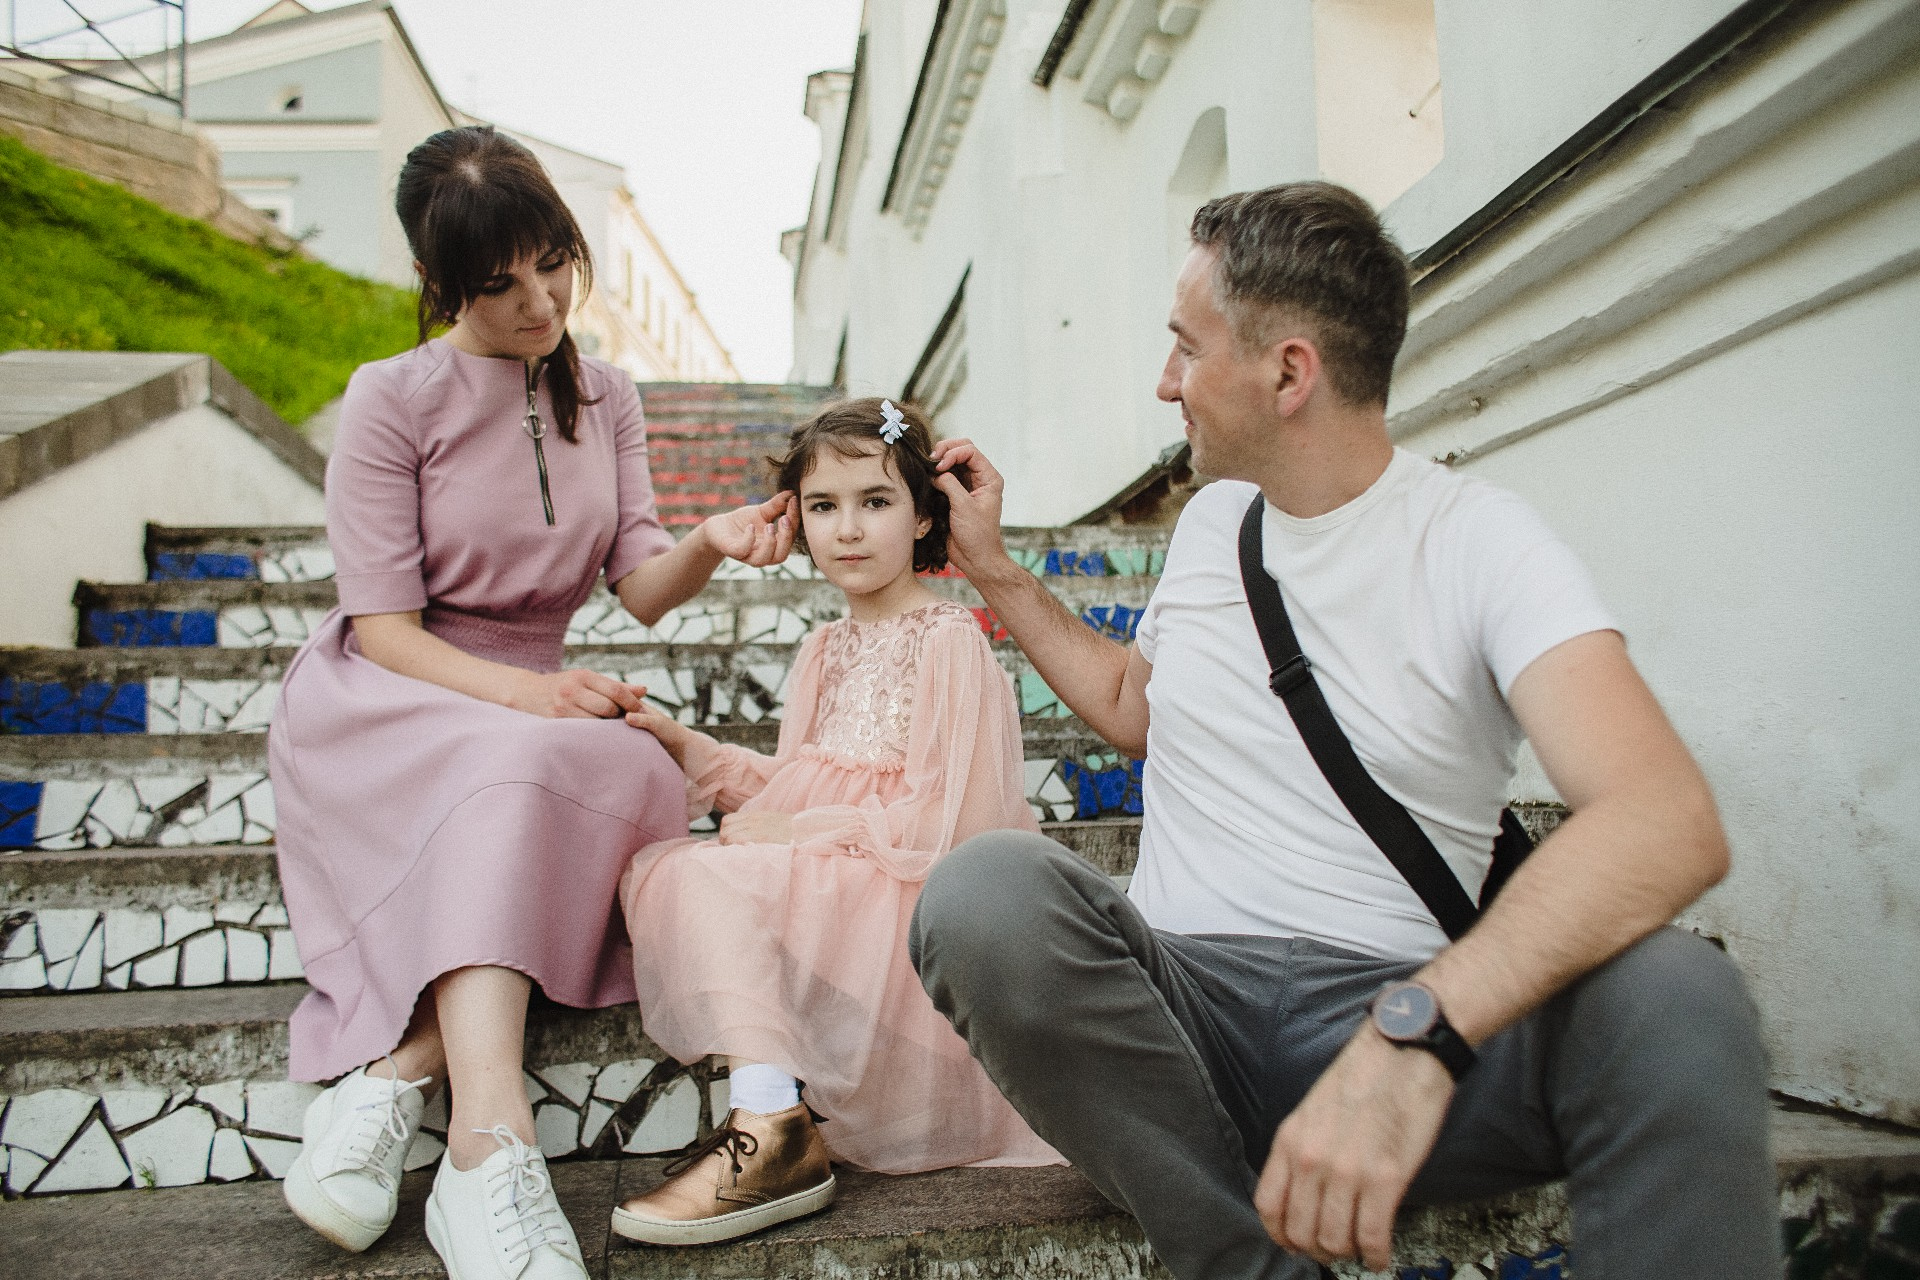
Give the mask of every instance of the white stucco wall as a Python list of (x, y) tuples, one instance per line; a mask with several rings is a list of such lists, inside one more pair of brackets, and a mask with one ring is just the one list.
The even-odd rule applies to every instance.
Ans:
[(0, 500), (0, 601), (0, 644), (72, 647), (77, 632), (72, 597), (76, 581), (144, 582), (144, 525), (318, 524), (324, 517), (321, 491), (291, 470), (247, 431), (211, 405), (198, 405), (171, 415), (111, 447)]

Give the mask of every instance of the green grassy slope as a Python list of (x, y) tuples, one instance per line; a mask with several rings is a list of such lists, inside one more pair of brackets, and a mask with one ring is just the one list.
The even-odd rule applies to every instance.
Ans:
[(415, 340), (414, 304), (410, 292), (360, 279), (314, 261), (241, 243), (117, 188), (53, 164), (10, 137), (0, 135), (0, 348), (207, 352), (288, 420), (297, 423), (340, 392), (356, 365), (402, 351)]

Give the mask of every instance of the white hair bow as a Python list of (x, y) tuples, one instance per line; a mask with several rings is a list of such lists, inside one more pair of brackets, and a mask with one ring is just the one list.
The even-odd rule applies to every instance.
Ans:
[(883, 422), (878, 429), (884, 443), (892, 445), (905, 433), (906, 427), (903, 413), (889, 400), (883, 400), (881, 407), (883, 415)]

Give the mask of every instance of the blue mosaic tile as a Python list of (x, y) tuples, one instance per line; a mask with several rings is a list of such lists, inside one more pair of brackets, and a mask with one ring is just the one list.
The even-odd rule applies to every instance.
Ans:
[(1087, 608), (1081, 615), (1083, 621), (1103, 635), (1124, 643), (1132, 641), (1144, 610), (1115, 604), (1108, 606), (1095, 606)]
[(0, 849), (28, 849), (34, 846), (38, 811), (44, 783), (34, 782), (0, 781)]
[(91, 644), (118, 647), (182, 646), (211, 646), (217, 644), (217, 614), (212, 611), (171, 612), (152, 610), (127, 610), (123, 611), (89, 610), (85, 620), (85, 640)]
[(1063, 762), (1061, 768), (1062, 777), (1075, 794), (1076, 818), (1087, 819), (1121, 813), (1138, 816), (1143, 813), (1141, 788), (1144, 762), (1113, 757), (1096, 757), (1083, 764), (1070, 761)]
[(1100, 552), (1078, 552), (1070, 550), (1051, 549), (1046, 552), (1043, 571), (1050, 576), (1079, 576), (1100, 577), (1109, 576), (1105, 553)]
[(258, 565), (251, 556), (214, 553), (161, 553), (155, 557), (149, 571), (149, 581), (259, 579)]
[(1499, 1263), (1496, 1280), (1564, 1280), (1569, 1260), (1567, 1249), (1556, 1245), (1531, 1258), (1510, 1254)]
[(40, 683), (5, 677), (0, 679), (0, 732), (23, 734), (144, 733), (147, 729), (146, 685), (142, 683), (111, 684), (97, 681), (76, 688), (62, 683)]

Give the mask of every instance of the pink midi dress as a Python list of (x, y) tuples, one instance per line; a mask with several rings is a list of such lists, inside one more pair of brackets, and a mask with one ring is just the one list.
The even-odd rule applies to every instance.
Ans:
[[(291, 1018), (290, 1076), (307, 1082), (333, 1078), (389, 1052), (401, 1039), (419, 995), (437, 976), (464, 966), (506, 966), (531, 976), (554, 1001), (594, 1008), (633, 1000), (632, 963), (615, 891), (635, 850), (686, 832), (683, 777), (653, 736), (617, 720), (544, 719), (389, 671), (361, 654), (350, 617), (420, 610), (426, 630), (473, 655), (543, 673), (561, 669), (566, 624), (603, 574), (611, 584), (673, 543), (656, 518), (641, 409), (632, 381), (608, 364), (582, 359), (582, 389), (600, 403), (582, 407), (572, 445), (551, 428), (544, 442), (556, 523), (547, 525), (525, 415), (524, 367), (518, 360), (477, 357), (438, 340), (355, 372), (343, 402), (326, 488), (328, 538), (335, 558), (339, 601), (289, 666), (268, 738), (281, 881), (310, 991)], [(554, 423), (543, 374), (538, 400), (543, 421)]]
[(820, 1131), (835, 1159), (863, 1168), (900, 1174), (964, 1164), (1032, 1165), (1060, 1161), (1005, 1101), (924, 991), (908, 958), (908, 927), (921, 885), (934, 863), (958, 843), (994, 828), (1038, 829), (1024, 793), (1021, 739), (1012, 691), (971, 612), (943, 601), (876, 623), (839, 620), (811, 633), (796, 659), (775, 757), (699, 737), (686, 756), (689, 809), (794, 814), (792, 844), (732, 844), (682, 838), (641, 850), (621, 886), (643, 1019), (650, 1037), (683, 1062), (717, 1052), (779, 1067), (806, 1082), (805, 1100), (826, 1119)]

